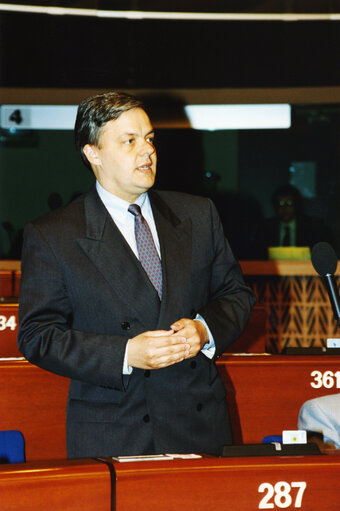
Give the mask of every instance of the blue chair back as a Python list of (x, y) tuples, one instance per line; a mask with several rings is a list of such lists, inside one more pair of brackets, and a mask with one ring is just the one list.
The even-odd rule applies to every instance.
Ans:
[(263, 445), (264, 444), (271, 443), (282, 443), (282, 435), (267, 435), (269, 436), (265, 436), (262, 440)]
[(25, 454), (24, 439), (22, 434), (20, 431), (12, 430), (6, 431), (0, 431), (0, 463), (18, 463), (25, 462)]

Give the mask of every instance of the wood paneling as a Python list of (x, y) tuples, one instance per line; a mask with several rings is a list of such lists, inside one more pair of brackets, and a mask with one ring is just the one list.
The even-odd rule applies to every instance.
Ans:
[(109, 469), (104, 463), (87, 459), (89, 460), (78, 460), (43, 462), (33, 462), (21, 464), (0, 465), (0, 477), (1, 511), (23, 510), (28, 511), (46, 510), (61, 511), (77, 511), (81, 510), (92, 511), (111, 511), (111, 482)]

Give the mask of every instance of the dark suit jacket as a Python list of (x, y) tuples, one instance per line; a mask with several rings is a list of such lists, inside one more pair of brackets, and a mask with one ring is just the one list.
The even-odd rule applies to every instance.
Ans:
[(217, 213), (210, 200), (172, 192), (149, 192), (161, 248), (163, 275), (163, 298), (162, 303), (139, 262), (93, 189), (67, 206), (50, 213), (26, 227), (23, 252), (19, 315), (20, 321), (18, 344), (23, 355), (34, 364), (71, 379), (67, 415), (67, 445), (69, 457), (84, 457), (173, 452), (199, 452), (218, 453), (222, 445), (231, 441), (224, 386), (212, 361), (202, 354), (167, 368), (150, 371), (134, 369), (130, 377), (122, 376), (123, 359), (127, 340), (147, 330), (168, 329), (172, 322), (183, 317), (194, 318), (199, 312), (209, 325), (216, 343), (216, 357), (220, 356), (228, 345), (238, 337), (246, 324), (254, 300), (252, 292), (245, 286), (240, 270), (224, 237)]

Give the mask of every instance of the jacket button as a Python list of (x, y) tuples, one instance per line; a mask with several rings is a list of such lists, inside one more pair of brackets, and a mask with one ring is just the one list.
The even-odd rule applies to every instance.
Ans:
[(121, 328), (124, 330), (129, 330), (130, 328), (130, 323), (128, 322), (122, 322), (121, 324)]
[(150, 370), (145, 370), (144, 372), (144, 376), (147, 378), (150, 377)]
[(194, 359), (192, 362), (191, 360), (190, 367), (193, 369), (195, 369), (197, 365), (197, 363)]
[(201, 411), (203, 406), (202, 403), (198, 403), (196, 409), (198, 410), (196, 411)]
[(143, 419), (144, 422), (147, 423), (150, 421), (150, 418), (148, 414), (144, 416)]

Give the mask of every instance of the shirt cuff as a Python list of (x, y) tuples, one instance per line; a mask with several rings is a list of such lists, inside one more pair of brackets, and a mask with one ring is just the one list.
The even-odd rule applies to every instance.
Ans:
[(197, 320), (201, 322), (206, 328), (208, 333), (209, 341), (205, 344), (201, 350), (202, 353), (209, 358), (212, 359), (215, 354), (216, 348), (216, 346), (211, 332), (208, 326), (203, 317), (199, 314), (197, 314), (195, 320)]
[(123, 364), (123, 369), (122, 374), (125, 375), (129, 375), (132, 373), (133, 369), (133, 367), (128, 365), (127, 362), (128, 346), (128, 342), (129, 344), (130, 339), (129, 339), (126, 345)]

